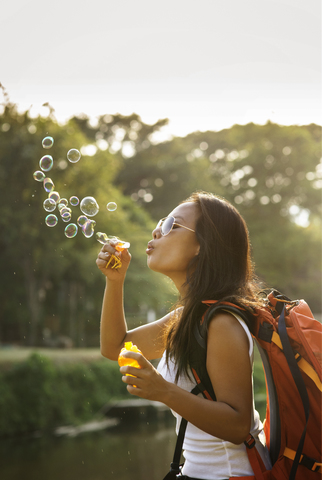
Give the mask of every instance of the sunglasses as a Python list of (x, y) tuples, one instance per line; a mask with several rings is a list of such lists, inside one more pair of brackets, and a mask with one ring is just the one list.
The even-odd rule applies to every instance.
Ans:
[(175, 218), (173, 216), (169, 216), (159, 220), (159, 221), (156, 228), (160, 228), (161, 230), (161, 235), (164, 236), (168, 235), (171, 231), (172, 230), (174, 225), (184, 228), (190, 231), (195, 233), (195, 230), (193, 230), (187, 227), (182, 225), (175, 222)]

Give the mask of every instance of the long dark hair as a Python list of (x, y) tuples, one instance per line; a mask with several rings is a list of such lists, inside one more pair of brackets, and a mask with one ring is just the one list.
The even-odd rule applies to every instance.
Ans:
[(167, 363), (171, 357), (177, 366), (176, 381), (182, 373), (189, 373), (189, 353), (192, 347), (193, 337), (193, 330), (195, 323), (200, 321), (202, 315), (207, 308), (201, 301), (208, 300), (228, 301), (250, 308), (262, 303), (259, 292), (259, 286), (254, 274), (254, 267), (251, 259), (249, 235), (246, 223), (236, 208), (225, 199), (207, 192), (195, 192), (186, 200), (181, 203), (192, 202), (198, 207), (199, 213), (195, 228), (197, 239), (200, 245), (200, 252), (189, 264), (185, 283), (186, 293), (185, 297), (180, 299), (176, 307), (180, 306), (184, 307), (179, 314), (173, 314), (165, 332), (165, 342)]

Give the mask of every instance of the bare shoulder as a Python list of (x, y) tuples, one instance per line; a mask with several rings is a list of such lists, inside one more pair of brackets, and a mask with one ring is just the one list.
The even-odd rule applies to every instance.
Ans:
[(239, 414), (239, 420), (242, 430), (242, 436), (249, 431), (251, 418), (252, 398), (252, 368), (249, 356), (249, 343), (247, 335), (240, 323), (233, 315), (227, 312), (220, 312), (211, 319), (209, 325), (207, 347), (207, 357), (206, 364), (208, 374), (216, 394), (217, 401), (225, 403)]
[(244, 329), (234, 315), (230, 313), (222, 311), (214, 315), (210, 321), (208, 327), (208, 345), (213, 343), (218, 344), (225, 345), (230, 343), (235, 344), (235, 342), (242, 345), (248, 349), (248, 344), (249, 342), (246, 333)]

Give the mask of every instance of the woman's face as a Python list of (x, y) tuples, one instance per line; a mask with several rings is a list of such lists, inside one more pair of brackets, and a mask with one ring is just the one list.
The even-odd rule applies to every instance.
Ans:
[[(181, 227), (175, 224), (170, 232), (167, 236), (162, 236), (160, 227), (154, 229), (152, 233), (153, 235), (153, 240), (149, 242), (147, 253), (148, 255), (147, 264), (150, 269), (169, 276), (176, 284), (181, 282), (185, 283), (187, 268), (190, 262), (199, 252), (200, 247), (194, 232)], [(198, 208), (194, 202), (188, 202), (178, 205), (169, 215), (175, 217), (175, 222), (194, 230), (199, 214)]]

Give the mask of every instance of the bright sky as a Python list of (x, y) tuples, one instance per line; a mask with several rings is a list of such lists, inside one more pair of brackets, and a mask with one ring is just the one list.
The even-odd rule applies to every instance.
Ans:
[(185, 135), (193, 131), (216, 130), (247, 122), (264, 123), (269, 119), (280, 124), (296, 124), (321, 123), (321, 0), (132, 0), (56, 0), (50, 3), (37, 0), (10, 0), (2, 4), (0, 16), (0, 79), (11, 99), (22, 111), (33, 105), (34, 112), (40, 111), (41, 104), (48, 102), (54, 107), (56, 117), (62, 121), (75, 114), (83, 112), (92, 117), (108, 113), (119, 113), (126, 115), (137, 112), (147, 124), (168, 116), (170, 123), (166, 131), (176, 135)]

